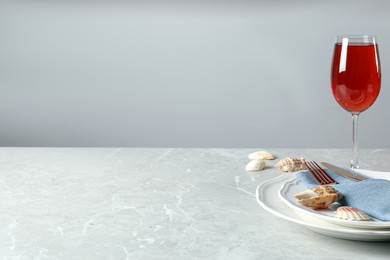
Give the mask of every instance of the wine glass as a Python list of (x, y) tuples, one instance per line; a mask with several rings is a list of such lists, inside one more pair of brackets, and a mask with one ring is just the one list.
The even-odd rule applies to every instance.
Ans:
[(336, 37), (331, 72), (331, 87), (333, 95), (338, 104), (352, 114), (353, 124), (353, 128), (352, 141), (353, 145), (352, 152), (351, 168), (359, 168), (357, 152), (357, 137), (358, 117), (361, 112), (369, 108), (375, 101), (380, 91), (381, 79), (381, 73), (378, 47), (375, 36), (365, 35), (340, 35)]

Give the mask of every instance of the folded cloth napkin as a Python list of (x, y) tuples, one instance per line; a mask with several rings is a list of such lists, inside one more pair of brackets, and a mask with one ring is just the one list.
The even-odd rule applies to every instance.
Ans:
[[(344, 195), (340, 202), (341, 204), (350, 206), (359, 209), (364, 212), (377, 219), (385, 221), (390, 221), (390, 181), (383, 179), (368, 179), (361, 181), (354, 181), (335, 174), (326, 169), (326, 171), (338, 184), (330, 185)], [(312, 188), (319, 185), (310, 173), (311, 172), (305, 170), (297, 173), (297, 178), (309, 188)]]

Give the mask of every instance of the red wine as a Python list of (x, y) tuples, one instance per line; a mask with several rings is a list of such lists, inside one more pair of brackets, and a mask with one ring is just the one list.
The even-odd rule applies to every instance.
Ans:
[(337, 43), (335, 46), (333, 56), (331, 78), (331, 86), (333, 95), (337, 102), (346, 110), (352, 112), (361, 112), (369, 108), (375, 101), (380, 91), (381, 77), (379, 56), (378, 52), (378, 48), (376, 44), (362, 44), (344, 45)]

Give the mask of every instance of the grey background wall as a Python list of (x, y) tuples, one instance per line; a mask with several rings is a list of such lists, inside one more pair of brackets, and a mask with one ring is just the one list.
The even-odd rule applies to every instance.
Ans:
[(390, 65), (390, 4), (386, 1), (218, 1), (108, 1), (89, 1), (4, 1), (0, 2), (0, 146), (107, 146), (130, 147), (329, 147), (351, 147), (351, 117), (332, 98), (329, 83), (329, 73), (335, 35), (343, 33), (364, 33), (377, 35), (382, 63), (382, 90), (377, 102), (360, 116), (359, 141), (361, 147), (390, 147), (389, 85)]

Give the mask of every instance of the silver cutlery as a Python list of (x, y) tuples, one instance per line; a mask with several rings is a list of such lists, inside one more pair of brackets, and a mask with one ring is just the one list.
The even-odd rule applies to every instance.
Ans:
[(368, 179), (368, 178), (352, 170), (342, 168), (331, 164), (326, 162), (321, 162), (321, 164), (334, 173), (340, 175), (344, 177), (352, 180), (359, 181), (363, 180)]
[(305, 163), (308, 169), (314, 178), (320, 185), (333, 184), (337, 184), (337, 182), (332, 179), (315, 161), (306, 161)]

